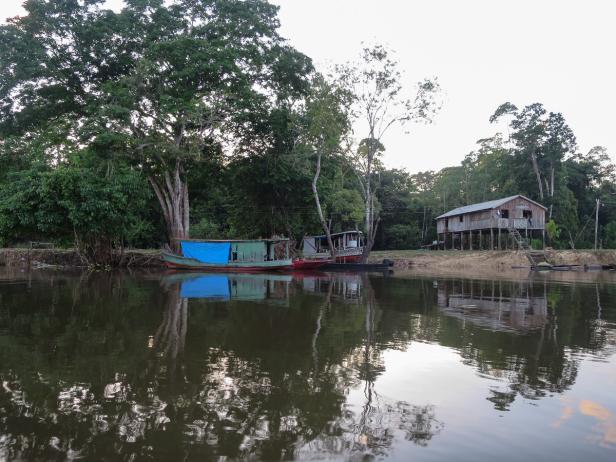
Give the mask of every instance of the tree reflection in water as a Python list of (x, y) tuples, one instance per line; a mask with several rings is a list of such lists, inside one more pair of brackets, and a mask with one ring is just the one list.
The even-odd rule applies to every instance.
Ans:
[[(614, 351), (614, 332), (613, 293), (597, 286), (591, 289), (596, 308), (583, 303), (591, 292), (537, 283), (495, 283), (491, 281), (405, 280), (352, 275), (317, 274), (300, 276), (230, 275), (191, 283), (191, 292), (182, 291), (187, 278), (165, 279), (162, 299), (158, 278), (133, 278), (116, 275), (96, 275), (80, 280), (60, 275), (22, 287), (17, 284), (1, 288), (0, 329), (0, 459), (172, 459), (251, 458), (255, 459), (384, 457), (402, 439), (424, 447), (444, 429), (435, 406), (394, 400), (378, 393), (379, 378), (385, 371), (384, 350), (406, 349), (412, 341), (426, 341), (457, 349), (465, 362), (481, 374), (499, 378), (506, 386), (493, 389), (489, 397), (497, 409), (508, 409), (518, 395), (537, 400), (548, 393), (560, 393), (575, 383), (580, 363), (574, 352), (591, 352), (599, 357)], [(361, 390), (360, 404), (349, 399)], [(198, 297), (202, 288), (210, 298)]]

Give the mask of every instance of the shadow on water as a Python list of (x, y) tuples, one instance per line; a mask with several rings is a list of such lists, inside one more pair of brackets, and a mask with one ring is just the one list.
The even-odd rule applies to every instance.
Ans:
[(447, 428), (435, 404), (394, 399), (379, 392), (380, 379), (387, 371), (386, 351), (406, 351), (414, 341), (449, 348), (482, 377), (499, 378), (486, 397), (498, 411), (508, 410), (518, 396), (534, 400), (569, 389), (576, 382), (583, 354), (601, 360), (614, 353), (616, 342), (614, 326), (616, 291), (613, 286), (563, 286), (529, 280), (519, 282), (419, 278), (410, 280), (355, 274), (304, 273), (300, 274), (210, 274), (130, 275), (115, 273), (75, 275), (58, 273), (25, 274), (0, 279), (0, 459), (42, 459), (195, 460), (221, 457), (275, 460), (299, 458), (368, 458), (384, 456), (404, 442), (421, 448), (435, 444)]

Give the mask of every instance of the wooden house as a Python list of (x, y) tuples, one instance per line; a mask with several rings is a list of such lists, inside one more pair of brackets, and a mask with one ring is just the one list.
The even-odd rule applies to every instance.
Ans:
[(439, 248), (448, 249), (492, 249), (515, 248), (522, 237), (526, 239), (539, 238), (544, 242), (545, 238), (545, 223), (546, 207), (522, 195), (516, 195), (499, 199), (456, 208), (436, 218)]

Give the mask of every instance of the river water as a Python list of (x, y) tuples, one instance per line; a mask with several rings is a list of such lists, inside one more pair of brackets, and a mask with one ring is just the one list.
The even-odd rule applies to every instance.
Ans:
[(495, 460), (616, 461), (616, 279), (600, 275), (580, 281), (557, 281), (544, 274), (512, 279), (468, 279), (434, 276), (322, 273), (260, 275), (224, 274), (71, 273), (40, 270), (35, 272), (0, 273), (0, 460), (381, 460), (490, 461)]

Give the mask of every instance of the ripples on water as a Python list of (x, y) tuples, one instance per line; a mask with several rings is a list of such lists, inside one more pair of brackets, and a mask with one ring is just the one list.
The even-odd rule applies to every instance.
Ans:
[(577, 460), (582, 457), (612, 461), (616, 456), (616, 285), (609, 281), (579, 284), (552, 283), (540, 276), (521, 281), (391, 277), (326, 273), (257, 275), (191, 274), (75, 274), (43, 272), (0, 275), (0, 460), (277, 460), (284, 459), (361, 460), (383, 459), (402, 460)]

